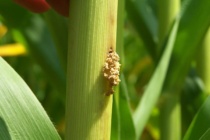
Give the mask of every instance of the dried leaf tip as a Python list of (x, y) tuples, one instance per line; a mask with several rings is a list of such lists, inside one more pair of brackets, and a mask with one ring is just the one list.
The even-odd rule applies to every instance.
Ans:
[(110, 48), (108, 53), (106, 59), (103, 69), (103, 73), (105, 78), (108, 80), (109, 84), (109, 89), (107, 93), (106, 94), (108, 97), (109, 95), (114, 93), (113, 86), (117, 86), (118, 85), (120, 81), (119, 77), (120, 71), (120, 65), (119, 61), (120, 59), (117, 53), (111, 48)]

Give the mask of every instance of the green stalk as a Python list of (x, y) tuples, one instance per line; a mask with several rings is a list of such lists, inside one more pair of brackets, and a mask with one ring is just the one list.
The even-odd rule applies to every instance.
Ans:
[(174, 93), (167, 93), (165, 96), (165, 101), (163, 105), (160, 110), (160, 122), (161, 140), (180, 140), (181, 138), (181, 116), (180, 111), (181, 113), (180, 104), (180, 98), (178, 94)]
[(163, 45), (162, 44), (164, 41), (167, 35), (168, 34), (174, 20), (180, 7), (180, 0), (158, 0), (158, 10), (159, 26), (158, 32), (159, 40), (159, 45)]
[(204, 83), (205, 87), (205, 92), (210, 93), (210, 63), (209, 65), (210, 57), (209, 53), (210, 51), (210, 28), (209, 28), (204, 39), (201, 50), (200, 50), (198, 55), (200, 55), (196, 58), (198, 58), (197, 65), (198, 72), (202, 79)]
[[(164, 94), (162, 98), (166, 97), (161, 107), (160, 108), (160, 130), (161, 140), (177, 140), (181, 139), (181, 124), (180, 126), (181, 120), (181, 111), (180, 107), (179, 90), (174, 92), (168, 91)], [(161, 47), (165, 40), (168, 34), (172, 24), (179, 10), (180, 6), (180, 0), (158, 0), (158, 6), (159, 14), (158, 12), (159, 18), (159, 45), (157, 46)], [(168, 87), (166, 87), (166, 89), (171, 89)], [(159, 52), (161, 49), (163, 48), (159, 48)]]
[(103, 76), (102, 70), (109, 47), (116, 48), (116, 35), (117, 13), (117, 0), (107, 0), (103, 1), (99, 0), (71, 0), (70, 3), (69, 30), (69, 44), (67, 73), (67, 98), (66, 115), (66, 140), (99, 140), (101, 139), (110, 140), (112, 104), (112, 96), (106, 96), (107, 89), (107, 82)]

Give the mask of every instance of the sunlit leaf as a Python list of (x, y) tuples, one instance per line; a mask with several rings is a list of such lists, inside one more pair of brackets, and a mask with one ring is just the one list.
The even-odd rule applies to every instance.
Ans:
[(59, 140), (60, 138), (53, 125), (46, 113), (32, 92), (25, 83), (13, 69), (1, 58), (0, 59), (0, 115), (0, 139), (3, 140), (40, 140), (44, 139), (49, 140)]
[(169, 37), (168, 41), (166, 45), (166, 48), (156, 69), (150, 81), (138, 106), (135, 112), (133, 117), (137, 135), (137, 139), (141, 134), (149, 118), (150, 114), (158, 99), (162, 89), (166, 74), (168, 68), (169, 62), (174, 44), (178, 27), (179, 22), (179, 18), (177, 18), (177, 20), (174, 25)]

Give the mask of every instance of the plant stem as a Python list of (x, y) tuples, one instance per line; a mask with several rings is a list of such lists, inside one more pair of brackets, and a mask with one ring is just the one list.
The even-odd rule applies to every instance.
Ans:
[(159, 26), (158, 32), (159, 38), (159, 45), (163, 45), (162, 44), (164, 41), (166, 37), (170, 30), (172, 24), (176, 16), (178, 11), (179, 11), (180, 4), (180, 0), (158, 0), (158, 10)]
[(198, 72), (202, 79), (204, 83), (205, 87), (205, 92), (210, 93), (210, 63), (209, 65), (210, 57), (209, 53), (210, 51), (210, 27), (207, 32), (203, 42), (201, 51), (199, 51), (197, 65)]
[(110, 140), (112, 105), (112, 96), (106, 96), (107, 88), (107, 81), (103, 77), (102, 69), (104, 64), (107, 53), (110, 47), (116, 50), (116, 35), (117, 13), (117, 0), (108, 0), (104, 1), (100, 0), (71, 0), (70, 3), (69, 30), (69, 39), (67, 75), (67, 91), (66, 122), (66, 139), (69, 140)]
[[(160, 108), (160, 130), (161, 140), (177, 140), (181, 139), (181, 124), (180, 126), (181, 120), (181, 113), (179, 95), (179, 90), (175, 92), (167, 91), (166, 90), (166, 94), (162, 95), (166, 97), (165, 101), (161, 107)], [(158, 0), (159, 20), (159, 49), (158, 47), (159, 51), (163, 48), (160, 48), (164, 42), (174, 20), (180, 7), (180, 0)], [(172, 88), (166, 87), (166, 89), (170, 89)]]
[(179, 95), (173, 93), (169, 93), (164, 95), (166, 96), (165, 101), (162, 107), (161, 106), (160, 114), (160, 118), (161, 122), (160, 126), (161, 134), (161, 140), (180, 140), (181, 138), (181, 115), (180, 102)]

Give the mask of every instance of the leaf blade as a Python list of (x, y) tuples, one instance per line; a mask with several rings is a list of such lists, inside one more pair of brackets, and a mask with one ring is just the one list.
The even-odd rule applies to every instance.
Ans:
[(1, 58), (0, 59), (0, 96), (0, 118), (3, 125), (0, 126), (0, 129), (4, 129), (6, 133), (5, 127), (9, 128), (8, 129), (9, 136), (0, 135), (0, 139), (5, 139), (3, 138), (11, 137), (11, 139), (24, 140), (30, 139), (33, 140), (44, 139), (48, 139), (59, 140), (60, 138), (53, 125), (43, 108), (34, 95), (25, 83), (9, 65)]
[(184, 140), (199, 139), (199, 138), (204, 136), (202, 136), (206, 131), (207, 133), (205, 134), (209, 136), (209, 130), (208, 130), (210, 127), (210, 118), (209, 120), (210, 116), (210, 96), (209, 96), (201, 107), (196, 115), (193, 120), (184, 137)]
[[(148, 119), (151, 112), (157, 101), (163, 86), (164, 81), (166, 76), (166, 73), (168, 68), (169, 62), (173, 48), (179, 23), (179, 18), (177, 18), (177, 20), (175, 22), (169, 37), (169, 39), (167, 43), (166, 48), (162, 57), (155, 71), (141, 100), (137, 107), (136, 111), (134, 113), (133, 117), (137, 135), (137, 138), (139, 138)], [(150, 101), (149, 105), (148, 102), (148, 101)], [(158, 84), (157, 82), (158, 80)]]

